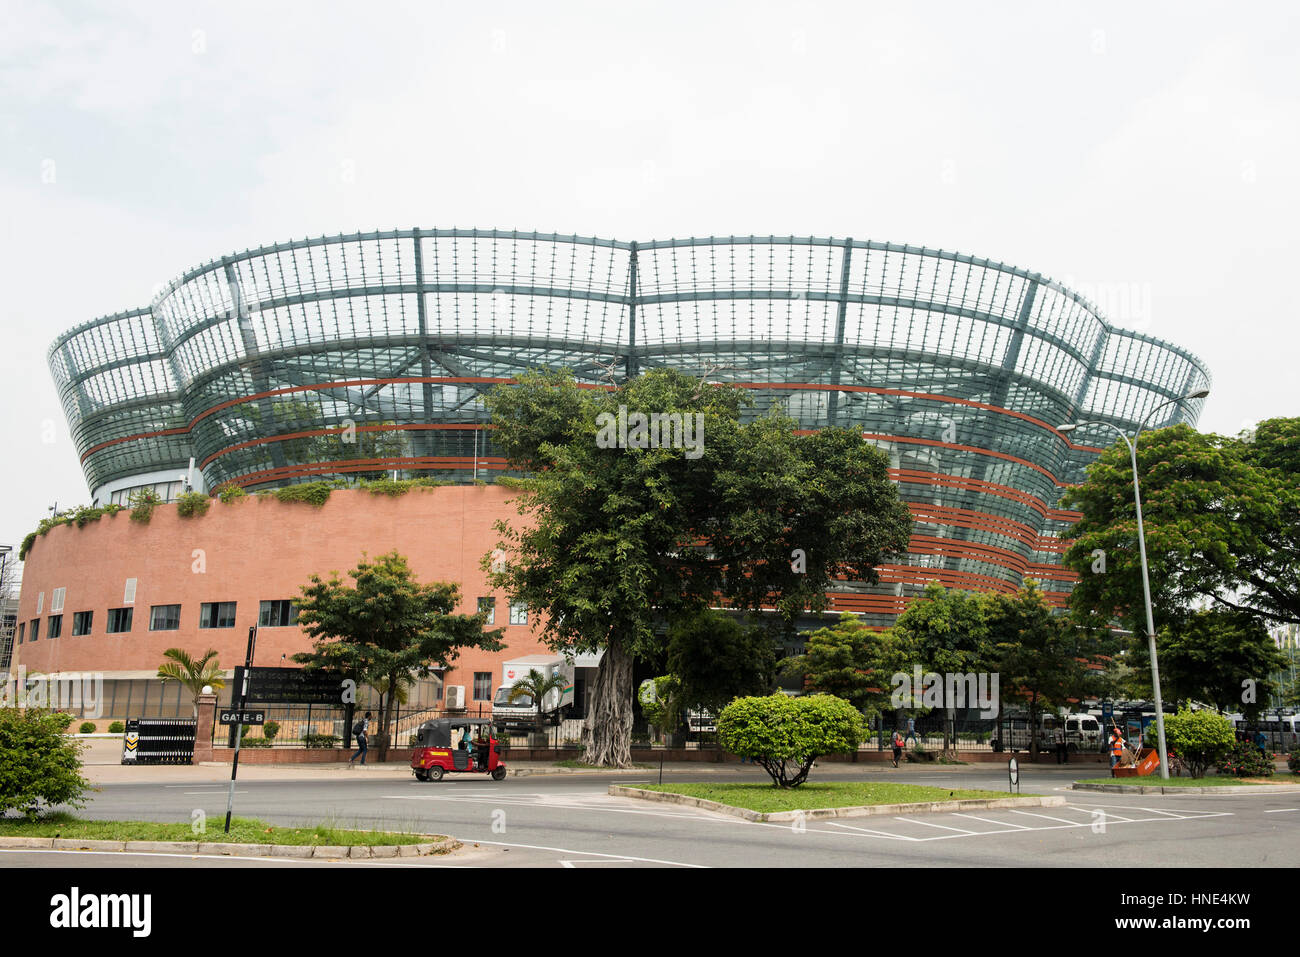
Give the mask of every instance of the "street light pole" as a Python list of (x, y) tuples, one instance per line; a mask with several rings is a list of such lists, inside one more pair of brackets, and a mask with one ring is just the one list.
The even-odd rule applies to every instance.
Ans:
[(1148, 641), (1156, 714), (1158, 753), (1162, 780), (1167, 780), (1169, 776), (1161, 690), (1159, 676), (1156, 643), (1142, 512), (1136, 446), (1142, 431), (1155, 413), (1166, 406), (1194, 398), (1203, 398), (1208, 395), (1208, 390), (1199, 390), (1188, 395), (1166, 401), (1152, 409), (1140, 424), (1131, 441), (1126, 433), (1109, 422), (1085, 422), (1060, 426), (1057, 432), (1070, 432), (1083, 425), (1102, 425), (1110, 428), (1122, 438), (1129, 450), (1132, 470), (1145, 610), (1148, 632)]

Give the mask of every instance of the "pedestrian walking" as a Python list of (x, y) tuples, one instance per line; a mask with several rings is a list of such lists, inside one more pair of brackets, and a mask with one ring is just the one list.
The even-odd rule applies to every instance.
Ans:
[(892, 753), (893, 767), (897, 769), (903, 753), (904, 739), (896, 729), (893, 734), (892, 745)]
[(360, 763), (365, 766), (368, 747), (368, 731), (372, 713), (367, 711), (363, 718), (354, 723), (352, 731), (359, 745), (358, 749), (348, 761), (350, 767), (360, 756)]
[(1058, 764), (1068, 763), (1068, 749), (1066, 733), (1063, 727), (1058, 726), (1055, 731), (1054, 736)]
[(909, 717), (907, 721), (907, 734), (905, 740), (910, 740), (914, 742), (918, 742), (915, 726), (915, 722), (914, 717)]

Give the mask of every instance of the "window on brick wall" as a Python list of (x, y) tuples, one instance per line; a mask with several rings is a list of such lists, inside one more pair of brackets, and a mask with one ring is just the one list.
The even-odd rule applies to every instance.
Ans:
[(106, 634), (116, 634), (130, 632), (133, 618), (133, 607), (109, 609), (107, 621)]
[(62, 615), (52, 615), (48, 617), (47, 630), (47, 637), (51, 639), (57, 638), (61, 636), (62, 622)]
[(479, 598), (477, 603), (478, 613), (486, 613), (486, 624), (490, 625), (494, 624), (495, 618), (495, 597), (487, 597), (485, 598)]
[(259, 627), (285, 627), (295, 625), (297, 621), (297, 608), (292, 600), (273, 600), (260, 602), (259, 619)]
[(92, 632), (93, 616), (93, 611), (74, 612), (73, 619), (72, 636), (78, 636), (88, 635)]
[(180, 624), (180, 611), (181, 607), (178, 603), (170, 605), (151, 606), (150, 631), (162, 631), (179, 630)]
[(202, 603), (199, 627), (203, 629), (216, 628), (235, 628), (236, 602), (220, 602), (216, 603)]
[(478, 701), (488, 701), (492, 700), (492, 674), (489, 672), (475, 672), (473, 686), (473, 700)]

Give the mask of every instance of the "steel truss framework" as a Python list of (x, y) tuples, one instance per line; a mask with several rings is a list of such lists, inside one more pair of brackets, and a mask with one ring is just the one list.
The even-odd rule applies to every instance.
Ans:
[[(186, 272), (165, 286), (149, 306), (92, 320), (59, 337), (48, 356), (90, 488), (198, 462), (208, 489), (230, 481), (251, 488), (390, 470), (459, 476), (505, 468), (484, 427), (483, 392), (531, 367), (568, 367), (586, 383), (606, 383), (656, 367), (672, 368), (751, 389), (757, 415), (778, 402), (808, 430), (832, 424), (858, 428), (886, 452), (916, 521), (910, 553), (883, 569), (881, 588), (846, 586), (834, 603), (886, 625), (927, 580), (965, 588), (1011, 590), (1031, 576), (1058, 602), (1069, 592), (1070, 574), (1058, 564), (1073, 514), (1056, 508), (1063, 487), (1075, 482), (1111, 434), (1102, 427), (1083, 427), (1066, 439), (1053, 425), (1085, 417), (1132, 429), (1153, 406), (1210, 385), (1205, 363), (1176, 345), (1108, 324), (1081, 296), (1035, 273), (973, 256), (889, 243), (810, 237), (716, 237), (637, 242), (492, 230), (406, 229), (293, 241), (226, 256)], [(1159, 426), (1198, 419), (1202, 400), (1170, 406)]]

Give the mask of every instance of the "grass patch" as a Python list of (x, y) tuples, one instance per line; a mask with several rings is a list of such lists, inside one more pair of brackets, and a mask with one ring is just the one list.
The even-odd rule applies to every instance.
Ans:
[[(585, 769), (598, 770), (611, 770), (611, 769), (589, 763), (576, 759), (564, 759), (555, 762), (555, 766), (563, 768)], [(638, 769), (650, 769), (658, 766), (647, 763), (633, 763), (631, 766)]]
[(778, 789), (769, 784), (724, 782), (720, 783), (681, 783), (658, 785), (636, 785), (639, 789), (680, 794), (761, 812), (769, 812), (891, 804), (900, 804), (1038, 796), (1033, 794), (1011, 795), (1006, 792), (966, 789), (955, 789), (885, 782), (829, 782), (807, 783), (793, 789)]
[(1300, 783), (1300, 775), (1292, 774), (1277, 774), (1270, 778), (1241, 778), (1219, 775), (1213, 775), (1201, 778), (1175, 777), (1165, 780), (1154, 774), (1144, 777), (1110, 778), (1083, 779), (1075, 783), (1102, 785), (1180, 787), (1223, 787), (1245, 785), (1291, 784)]
[(443, 836), (342, 829), (325, 824), (304, 828), (274, 826), (258, 819), (232, 818), (230, 834), (223, 832), (224, 821), (218, 821), (201, 835), (193, 834), (190, 822), (106, 821), (77, 819), (74, 815), (60, 812), (48, 815), (34, 822), (13, 818), (0, 818), (0, 836), (27, 837), (53, 837), (82, 840), (203, 842), (308, 846), (382, 846), (427, 843), (441, 840)]

